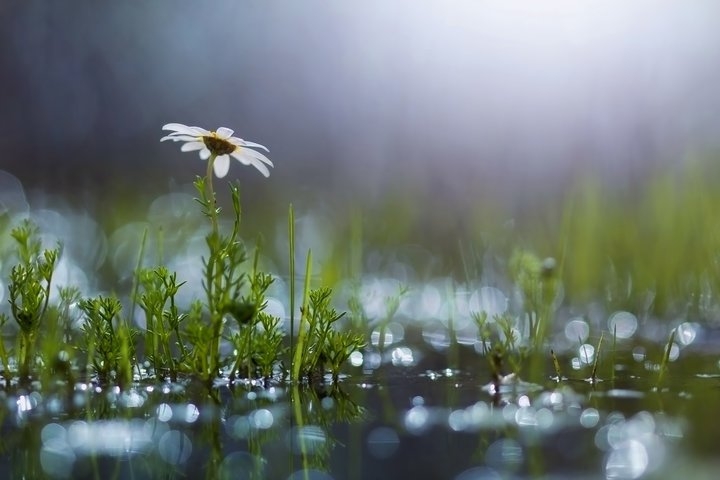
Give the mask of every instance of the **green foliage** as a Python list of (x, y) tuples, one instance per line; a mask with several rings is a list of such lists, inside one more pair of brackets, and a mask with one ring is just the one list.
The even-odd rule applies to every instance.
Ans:
[(336, 380), (341, 366), (347, 359), (353, 351), (363, 347), (365, 343), (363, 335), (350, 332), (341, 333), (334, 330), (334, 324), (345, 315), (331, 306), (332, 290), (328, 288), (319, 288), (309, 292), (308, 299), (302, 309), (301, 327), (295, 360), (299, 374), (309, 377), (322, 374), (328, 368)]
[[(9, 353), (6, 349), (4, 339), (0, 336), (0, 362), (2, 363), (3, 371), (3, 377), (8, 385), (12, 379), (10, 364), (10, 358)], [(3, 330), (8, 321), (8, 317), (4, 314), (0, 312), (0, 332)]]
[[(245, 301), (241, 303), (240, 299), (246, 280), (246, 272), (241, 268), (247, 259), (246, 249), (239, 238), (241, 213), (239, 194), (239, 186), (230, 185), (234, 218), (231, 232), (227, 235), (221, 234), (217, 219), (221, 210), (217, 206), (212, 184), (212, 174), (210, 167), (215, 157), (211, 157), (208, 163), (208, 175), (203, 179), (196, 179), (195, 186), (199, 195), (198, 201), (202, 207), (203, 212), (211, 221), (211, 232), (205, 237), (209, 255), (203, 259), (204, 270), (203, 285), (206, 295), (206, 306), (210, 321), (211, 335), (206, 369), (203, 373), (207, 382), (211, 382), (219, 373), (222, 364), (219, 354), (219, 347), (222, 336), (226, 313), (234, 313), (244, 320), (248, 313), (241, 310), (248, 305)], [(254, 311), (249, 315), (254, 317)]]
[[(180, 288), (185, 282), (178, 283), (176, 273), (171, 273), (164, 267), (158, 267), (152, 270), (142, 270), (139, 274), (141, 289), (139, 304), (145, 313), (146, 321), (146, 334), (145, 339), (146, 356), (153, 367), (156, 374), (168, 370), (173, 381), (177, 380), (178, 370), (178, 364), (185, 360), (187, 353), (181, 338), (180, 325), (187, 318), (187, 314), (179, 312), (175, 298)], [(176, 345), (180, 352), (180, 358), (176, 360), (175, 355)]]
[(120, 315), (122, 308), (120, 301), (114, 297), (107, 297), (99, 296), (95, 298), (80, 300), (79, 307), (85, 314), (86, 320), (82, 328), (84, 335), (84, 342), (81, 348), (87, 356), (88, 361), (92, 366), (100, 381), (106, 383), (112, 380), (117, 380), (120, 385), (127, 385), (132, 377), (132, 359), (130, 352), (133, 347), (137, 331), (129, 327), (126, 322), (122, 321)]
[(492, 321), (488, 320), (487, 312), (473, 312), (472, 317), (478, 328), (478, 333), (483, 351), (483, 355), (487, 357), (492, 371), (502, 377), (501, 368), (504, 363), (508, 363), (513, 374), (520, 374), (524, 362), (528, 359), (529, 351), (527, 345), (521, 344), (516, 330), (515, 321), (509, 314), (495, 316)]
[(330, 330), (327, 334), (325, 349), (325, 357), (327, 365), (335, 381), (337, 381), (343, 364), (347, 361), (352, 353), (365, 347), (366, 343), (363, 335), (348, 331), (342, 331)]
[[(207, 251), (202, 261), (201, 281), (205, 296), (184, 307), (178, 304), (178, 294), (185, 283), (165, 266), (142, 270), (148, 231), (143, 232), (129, 299), (129, 314), (124, 311), (121, 300), (114, 295), (83, 298), (77, 287), (65, 286), (57, 290), (57, 300), (50, 302), (53, 273), (62, 249), (43, 250), (36, 226), (26, 220), (10, 232), (17, 264), (11, 269), (8, 283), (10, 314), (0, 313), (0, 329), (6, 328), (11, 316), (17, 324), (20, 334), (13, 349), (0, 341), (0, 363), (3, 377), (8, 384), (14, 379), (16, 363), (22, 379), (29, 380), (32, 374), (48, 383), (59, 376), (72, 382), (79, 363), (86, 362), (83, 370), (103, 384), (114, 382), (122, 388), (129, 386), (134, 379), (168, 378), (175, 381), (186, 375), (210, 387), (218, 376), (229, 372), (232, 379), (238, 376), (271, 378), (278, 370), (287, 352), (283, 320), (266, 312), (266, 295), (274, 280), (273, 276), (260, 270), (260, 241), (250, 264), (247, 250), (240, 237), (241, 212), (239, 186), (230, 184), (232, 219), (230, 229), (219, 221), (221, 213), (213, 187), (212, 167), (215, 157), (208, 160), (206, 177), (196, 179), (197, 201), (211, 225), (205, 239)], [(290, 352), (299, 360), (289, 364), (305, 375), (324, 373), (327, 367), (336, 381), (341, 368), (353, 351), (364, 346), (364, 333), (339, 332), (333, 326), (342, 315), (330, 307), (331, 289), (320, 289), (309, 294), (309, 268), (305, 286), (306, 300), (303, 305), (298, 350)], [(139, 306), (145, 318), (145, 328), (140, 330), (130, 325)], [(291, 206), (289, 215), (291, 252), (294, 251), (294, 217)], [(235, 348), (231, 355), (221, 355), (220, 344), (228, 340)], [(290, 335), (291, 351), (295, 339)], [(294, 258), (290, 270), (294, 276)], [(291, 328), (295, 317), (291, 311)]]
[(516, 250), (511, 256), (509, 262), (509, 269), (512, 280), (519, 288), (522, 293), (524, 311), (530, 324), (530, 337), (534, 347), (542, 347), (554, 313), (554, 303), (558, 294), (560, 283), (556, 261), (552, 257), (541, 260), (533, 254), (524, 250)]
[(11, 236), (15, 241), (16, 254), (20, 263), (16, 264), (10, 272), (9, 301), (12, 315), (20, 329), (18, 352), (20, 378), (29, 378), (35, 360), (36, 342), (43, 318), (48, 306), (54, 268), (60, 254), (60, 248), (41, 251), (41, 244), (37, 237), (37, 227), (28, 220), (24, 220), (21, 225), (11, 230)]

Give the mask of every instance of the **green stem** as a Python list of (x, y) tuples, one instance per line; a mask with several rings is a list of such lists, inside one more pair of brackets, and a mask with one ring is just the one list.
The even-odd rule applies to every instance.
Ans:
[(300, 385), (295, 383), (292, 387), (292, 396), (293, 410), (296, 426), (295, 430), (297, 433), (295, 440), (299, 443), (302, 467), (304, 475), (304, 479), (308, 478), (309, 463), (307, 446), (305, 442), (305, 436), (301, 433), (304, 426), (304, 421), (300, 393)]
[(142, 267), (148, 231), (147, 226), (143, 232), (140, 246), (132, 283), (131, 305), (129, 319), (134, 322), (138, 293), (140, 285), (140, 271)]
[(298, 382), (300, 381), (300, 371), (305, 360), (304, 344), (307, 331), (310, 327), (305, 328), (303, 324), (306, 320), (309, 313), (308, 309), (309, 291), (309, 284), (311, 273), (311, 269), (312, 255), (310, 249), (307, 255), (305, 277), (302, 308), (301, 312), (299, 329), (297, 343), (294, 354), (292, 364), (292, 373), (291, 380)]
[(217, 237), (218, 233), (218, 226), (216, 198), (214, 193), (212, 180), (213, 178), (213, 165), (216, 158), (216, 154), (211, 154), (208, 160), (205, 181), (211, 208), (209, 209), (211, 218), (213, 234)]
[(219, 241), (218, 213), (216, 199), (213, 187), (213, 166), (216, 158), (216, 154), (212, 153), (207, 162), (207, 167), (205, 179), (206, 191), (206, 197), (208, 204), (208, 212), (210, 216), (212, 228), (210, 246), (210, 254), (208, 260), (207, 284), (208, 304), (213, 332), (210, 355), (210, 365), (211, 371), (208, 372), (208, 381), (212, 381), (217, 374), (220, 362), (219, 355), (219, 349), (221, 337), (222, 315), (218, 310), (218, 306), (215, 301), (215, 292), (218, 286), (217, 264), (221, 259), (218, 251)]
[(0, 335), (0, 360), (2, 364), (3, 368), (3, 377), (6, 382), (6, 386), (10, 386), (10, 381), (12, 377), (10, 373), (9, 358), (4, 342), (4, 338)]
[(30, 331), (22, 331), (20, 338), (20, 345), (19, 358), (21, 359), (20, 372), (19, 371), (21, 380), (29, 379), (30, 376), (31, 366), (33, 355), (34, 332)]
[(289, 300), (290, 308), (290, 358), (292, 363), (294, 356), (294, 344), (293, 340), (294, 336), (294, 322), (295, 292), (295, 248), (294, 225), (294, 211), (291, 203), (289, 206), (288, 220), (289, 248), (289, 284), (290, 296)]

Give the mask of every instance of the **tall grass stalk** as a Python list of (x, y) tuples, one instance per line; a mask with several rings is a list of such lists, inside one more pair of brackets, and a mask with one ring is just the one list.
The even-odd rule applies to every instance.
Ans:
[(298, 382), (300, 379), (300, 370), (304, 363), (304, 351), (307, 333), (313, 331), (313, 325), (304, 325), (309, 313), (309, 298), (311, 270), (312, 254), (311, 250), (308, 250), (303, 291), (303, 298), (297, 342), (294, 353), (292, 364), (292, 373), (291, 380)]
[(667, 342), (659, 369), (658, 376), (656, 384), (656, 388), (660, 388), (667, 368), (672, 347), (678, 329), (673, 329)]
[(597, 345), (595, 353), (595, 357), (591, 374), (591, 382), (594, 383), (596, 382), (596, 377), (598, 365), (599, 364), (600, 352), (604, 335), (604, 332), (601, 332), (601, 335)]
[(615, 378), (616, 352), (617, 340), (617, 325), (615, 324), (613, 328), (613, 342), (612, 346), (611, 375), (611, 383), (612, 381), (614, 384)]
[(290, 329), (289, 335), (290, 337), (290, 353), (291, 365), (294, 358), (294, 346), (295, 302), (295, 222), (293, 205), (290, 203), (288, 213), (288, 231), (289, 253), (289, 287)]
[(140, 285), (140, 274), (145, 253), (146, 244), (148, 232), (147, 226), (143, 231), (136, 264), (131, 289), (131, 297), (130, 316), (129, 314), (130, 321), (134, 321), (135, 310), (137, 305), (138, 293)]
[(558, 382), (562, 381), (562, 378), (561, 371), (558, 359), (553, 349), (550, 350), (551, 357), (553, 361), (553, 365), (556, 373), (557, 380)]

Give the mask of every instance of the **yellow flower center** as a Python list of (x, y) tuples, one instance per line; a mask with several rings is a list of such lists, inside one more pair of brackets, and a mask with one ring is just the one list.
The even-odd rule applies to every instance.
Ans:
[(231, 143), (224, 139), (218, 137), (215, 131), (210, 133), (212, 134), (206, 136), (202, 136), (202, 140), (205, 145), (211, 153), (217, 156), (226, 155), (232, 153), (237, 147)]

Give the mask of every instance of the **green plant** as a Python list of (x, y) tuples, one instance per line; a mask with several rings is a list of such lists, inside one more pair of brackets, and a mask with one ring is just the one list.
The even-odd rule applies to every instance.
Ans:
[(122, 308), (119, 300), (115, 297), (107, 297), (99, 296), (95, 298), (80, 301), (79, 308), (86, 314), (86, 320), (82, 328), (85, 335), (82, 347), (100, 382), (105, 383), (115, 379), (121, 387), (128, 385), (132, 379), (134, 343), (137, 332), (121, 319), (120, 315)]
[(294, 378), (299, 379), (303, 376), (311, 377), (323, 374), (327, 367), (331, 370), (334, 380), (337, 380), (341, 364), (346, 361), (355, 349), (362, 348), (365, 344), (363, 336), (351, 332), (339, 333), (333, 330), (333, 326), (345, 313), (338, 313), (336, 309), (331, 306), (332, 290), (328, 288), (319, 288), (309, 292), (303, 305), (300, 328), (293, 366)]
[[(180, 330), (181, 323), (187, 318), (187, 314), (179, 312), (175, 298), (180, 288), (185, 282), (178, 283), (176, 273), (171, 273), (164, 267), (158, 267), (152, 270), (142, 270), (139, 275), (142, 288), (139, 304), (145, 313), (146, 321), (145, 349), (147, 358), (153, 367), (155, 373), (168, 369), (172, 380), (177, 382), (178, 370), (178, 365), (183, 363), (188, 355)], [(179, 350), (180, 357), (176, 360), (175, 350)]]
[(42, 321), (48, 307), (54, 269), (60, 254), (60, 248), (41, 251), (41, 244), (37, 238), (37, 227), (28, 220), (24, 220), (21, 225), (11, 230), (11, 236), (14, 240), (19, 263), (13, 267), (10, 274), (9, 295), (12, 316), (20, 328), (19, 344), (17, 354), (19, 361), (19, 373), (22, 380), (30, 377), (35, 359), (37, 337), (41, 327)]

